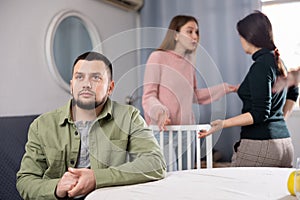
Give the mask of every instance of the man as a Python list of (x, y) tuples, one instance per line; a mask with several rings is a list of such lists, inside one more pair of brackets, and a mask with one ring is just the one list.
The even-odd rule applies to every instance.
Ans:
[[(288, 88), (292, 86), (298, 86), (298, 85), (300, 82), (300, 66), (296, 67), (298, 68), (292, 69), (287, 73), (287, 76), (281, 76), (277, 78), (273, 86), (272, 91), (272, 92), (277, 93), (281, 92), (284, 88)], [(287, 99), (286, 106), (284, 107), (285, 115), (285, 119), (287, 120), (293, 110), (289, 108), (291, 108), (296, 104), (289, 99)], [(300, 107), (300, 101), (298, 101), (299, 105)]]
[(166, 166), (160, 149), (151, 131), (146, 125), (138, 110), (131, 106), (118, 104), (109, 98), (114, 88), (114, 82), (112, 78), (112, 65), (106, 57), (96, 52), (88, 52), (79, 56), (75, 61), (73, 67), (73, 75), (70, 84), (71, 93), (73, 97), (65, 106), (54, 111), (42, 115), (33, 122), (29, 129), (26, 151), (23, 157), (20, 168), (17, 174), (17, 188), (24, 199), (65, 199), (69, 198), (82, 199), (88, 194), (95, 189), (108, 186), (132, 184), (161, 179), (165, 176)]
[(278, 92), (282, 91), (285, 87), (289, 87), (298, 85), (300, 82), (300, 66), (296, 68), (289, 71), (286, 77), (282, 76), (277, 79), (273, 87), (273, 92)]

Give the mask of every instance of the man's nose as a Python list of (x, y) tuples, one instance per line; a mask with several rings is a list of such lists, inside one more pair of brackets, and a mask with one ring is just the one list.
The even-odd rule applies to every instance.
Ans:
[(85, 78), (87, 79), (84, 79), (83, 86), (85, 88), (91, 88), (91, 80), (90, 82), (89, 78)]

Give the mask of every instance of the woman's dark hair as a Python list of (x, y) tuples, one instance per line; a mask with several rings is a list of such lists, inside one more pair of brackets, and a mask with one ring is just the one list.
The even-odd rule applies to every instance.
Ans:
[[(182, 15), (178, 15), (174, 17), (173, 17), (169, 25), (168, 30), (164, 39), (161, 45), (160, 46), (157, 50), (174, 50), (175, 48), (176, 43), (175, 39), (176, 33), (178, 33), (180, 30), (182, 26), (191, 21), (193, 21), (198, 25), (197, 19), (196, 18), (192, 16)], [(199, 36), (199, 32), (197, 32), (198, 37)]]
[(108, 58), (101, 54), (97, 52), (90, 51), (82, 54), (77, 57), (73, 64), (72, 75), (74, 71), (74, 67), (79, 60), (94, 61), (94, 60), (103, 61), (107, 68), (109, 72), (109, 77), (111, 81), (113, 77), (112, 65)]
[(274, 51), (275, 58), (277, 62), (278, 68), (281, 74), (282, 75), (286, 76), (287, 74), (286, 70), (282, 62), (279, 57), (280, 55), (278, 50), (275, 44), (274, 45), (272, 26), (270, 21), (266, 15), (259, 11), (255, 11), (255, 12), (250, 14), (241, 20), (237, 23), (237, 30), (240, 36), (242, 37), (248, 42), (259, 48), (266, 48), (272, 51)]

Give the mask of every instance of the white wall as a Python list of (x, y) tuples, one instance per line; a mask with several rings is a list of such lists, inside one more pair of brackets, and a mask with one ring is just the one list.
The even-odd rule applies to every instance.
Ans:
[[(113, 60), (116, 83), (126, 71), (135, 66), (137, 62), (137, 58), (136, 54), (124, 55), (120, 56), (116, 50), (121, 48), (123, 42), (113, 42), (114, 38), (124, 31), (136, 28), (136, 19), (138, 14), (134, 12), (129, 12), (104, 3), (99, 0), (53, 0), (49, 1), (31, 0), (0, 0), (0, 24), (1, 28), (0, 37), (0, 56), (1, 60), (0, 71), (1, 76), (0, 81), (0, 116), (13, 116), (39, 114), (56, 108), (64, 104), (70, 97), (68, 93), (60, 87), (52, 76), (49, 70), (45, 55), (45, 38), (48, 26), (54, 15), (64, 9), (73, 9), (80, 12), (89, 18), (97, 28), (102, 41), (110, 45), (104, 45), (103, 49), (103, 53)], [(114, 94), (116, 100), (123, 101), (128, 92), (116, 88), (118, 93)], [(136, 76), (133, 76), (133, 81), (129, 83), (128, 88), (134, 88), (136, 83)], [(136, 46), (136, 41), (132, 37), (130, 40), (122, 39), (125, 41), (130, 41), (130, 45)]]
[(287, 125), (289, 130), (291, 134), (292, 141), (294, 146), (294, 152), (295, 150), (294, 157), (294, 165), (295, 167), (296, 158), (299, 157), (300, 157), (300, 132), (299, 128), (300, 118), (300, 109), (297, 109), (296, 111), (295, 109), (287, 121)]

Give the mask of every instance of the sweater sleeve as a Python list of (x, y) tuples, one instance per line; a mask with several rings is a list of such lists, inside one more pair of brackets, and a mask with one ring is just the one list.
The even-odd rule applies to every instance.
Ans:
[(296, 102), (299, 95), (299, 88), (296, 86), (292, 86), (288, 88), (287, 95), (286, 99), (289, 99)]
[[(150, 117), (151, 119), (156, 121), (159, 113), (163, 111), (169, 113), (169, 112), (166, 106), (162, 104), (159, 100), (159, 91), (161, 75), (161, 63), (159, 53), (155, 52), (150, 55), (150, 56), (146, 64), (146, 67), (144, 76), (143, 95), (142, 100), (142, 104), (144, 111), (145, 115)], [(148, 125), (151, 122), (147, 121)]]
[(263, 63), (257, 62), (252, 65), (248, 75), (249, 81), (249, 86), (250, 92), (252, 99), (252, 103), (250, 113), (253, 117), (254, 123), (259, 123), (264, 121), (268, 119), (270, 115), (272, 101), (271, 103), (272, 97), (272, 83), (274, 74), (270, 68), (265, 66)]

